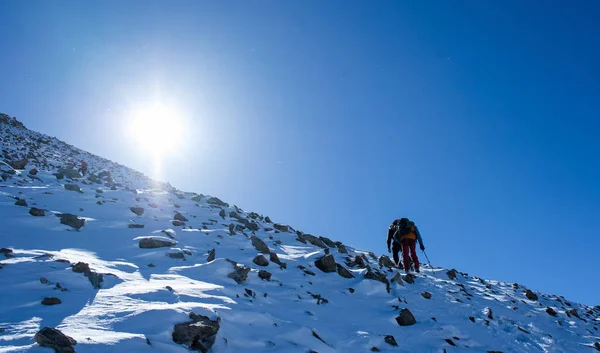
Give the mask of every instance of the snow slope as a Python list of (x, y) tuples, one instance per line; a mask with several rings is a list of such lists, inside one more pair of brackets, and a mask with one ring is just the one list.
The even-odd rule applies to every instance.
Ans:
[[(77, 341), (76, 352), (187, 352), (189, 348), (172, 340), (174, 325), (188, 321), (190, 311), (219, 321), (220, 327), (211, 352), (312, 352), (592, 352), (600, 349), (600, 307), (587, 307), (556, 296), (537, 293), (537, 300), (527, 299), (526, 287), (473, 277), (459, 272), (450, 280), (446, 270), (426, 268), (412, 282), (392, 280), (399, 271), (381, 265), (387, 259), (323, 238), (314, 237), (206, 195), (182, 192), (168, 184), (154, 181), (131, 169), (80, 150), (58, 140), (27, 129), (5, 115), (0, 116), (1, 150), (7, 164), (28, 157), (26, 168), (14, 171), (5, 164), (0, 165), (4, 181), (0, 181), (0, 289), (0, 352), (52, 352), (36, 343), (33, 336), (44, 326), (54, 327)], [(89, 165), (90, 177), (57, 179), (59, 169), (84, 158)], [(329, 252), (342, 272), (346, 268), (354, 278), (343, 278), (337, 271), (324, 273), (314, 263)], [(417, 318), (413, 326), (400, 326), (395, 319), (405, 307)], [(60, 214), (70, 213), (86, 221), (80, 229), (61, 223)], [(251, 268), (246, 279), (238, 283), (228, 275), (234, 271), (235, 263)], [(172, 245), (158, 248), (140, 248), (140, 242), (149, 237)], [(72, 271), (78, 262), (87, 263), (93, 275)], [(40, 303), (46, 297), (57, 297), (62, 303), (49, 306)], [(268, 264), (262, 267), (253, 261), (262, 251)], [(31, 207), (44, 210), (44, 216), (30, 215)], [(206, 260), (213, 249), (214, 259)], [(37, 175), (28, 172), (36, 167)], [(264, 241), (267, 251), (257, 239)]]

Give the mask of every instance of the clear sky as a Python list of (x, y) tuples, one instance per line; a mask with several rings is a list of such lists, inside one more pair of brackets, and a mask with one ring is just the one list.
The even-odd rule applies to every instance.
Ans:
[[(40, 1), (0, 0), (0, 111), (16, 117), (29, 127), (171, 183), (180, 189), (208, 194), (316, 235), (323, 235), (356, 247), (384, 253), (387, 226), (394, 218), (408, 216), (419, 225), (431, 263), (492, 279), (521, 283), (537, 290), (593, 305), (600, 304), (599, 260), (600, 223), (600, 3), (596, 1), (373, 1)], [(177, 150), (159, 156), (140, 146), (129, 127), (135, 114), (159, 102), (173, 112), (165, 121), (183, 124), (183, 134), (159, 136), (158, 144), (169, 141)]]

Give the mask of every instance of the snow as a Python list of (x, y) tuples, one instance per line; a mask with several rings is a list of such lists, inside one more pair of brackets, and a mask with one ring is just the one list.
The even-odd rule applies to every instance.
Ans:
[[(459, 273), (456, 280), (449, 280), (444, 269), (423, 268), (413, 284), (391, 284), (389, 294), (384, 283), (362, 278), (367, 270), (348, 266), (345, 260), (365, 254), (368, 265), (385, 273), (389, 281), (398, 270), (381, 268), (368, 251), (347, 247), (349, 254), (342, 254), (335, 248), (328, 249), (335, 259), (355, 276), (351, 280), (334, 273), (323, 273), (313, 263), (324, 254), (324, 249), (297, 241), (295, 233), (278, 232), (261, 218), (252, 220), (259, 225), (260, 230), (229, 233), (229, 224), (243, 224), (228, 215), (232, 211), (249, 220), (250, 214), (235, 207), (217, 207), (208, 203), (209, 197), (180, 191), (165, 183), (154, 181), (133, 170), (80, 150), (42, 134), (2, 124), (1, 146), (5, 156), (34, 154), (27, 167), (0, 183), (1, 247), (13, 249), (12, 257), (0, 256), (0, 352), (51, 352), (35, 343), (33, 336), (44, 326), (55, 327), (77, 340), (76, 352), (187, 352), (188, 348), (174, 343), (171, 336), (175, 324), (188, 321), (189, 312), (220, 319), (220, 327), (212, 352), (369, 352), (375, 346), (383, 352), (592, 352), (594, 343), (600, 341), (600, 309), (570, 302), (564, 298), (538, 293), (539, 301), (528, 300), (525, 295), (526, 287), (486, 280)], [(87, 161), (90, 172), (110, 171), (114, 181), (91, 182), (86, 179), (58, 180), (53, 173), (68, 163), (77, 163), (81, 158)], [(269, 260), (267, 267), (256, 266), (252, 260), (259, 254), (250, 241), (252, 234), (262, 239), (287, 267), (283, 268)], [(73, 272), (71, 266), (78, 262), (88, 263), (91, 270), (105, 276), (100, 289), (95, 289), (83, 273)], [(235, 269), (227, 259), (252, 268), (245, 283), (239, 284), (227, 276)], [(58, 213), (71, 213), (87, 220), (80, 230), (59, 223)], [(171, 247), (141, 249), (138, 243), (144, 236), (177, 243)], [(394, 320), (402, 308), (409, 308), (418, 324), (402, 327)], [(46, 297), (59, 297), (61, 304), (46, 307), (39, 302)], [(172, 225), (176, 211), (188, 219), (184, 227)], [(29, 206), (45, 209), (44, 218), (29, 215)], [(273, 273), (270, 282), (258, 278), (259, 269)], [(84, 193), (65, 190), (65, 183), (76, 183)], [(395, 347), (385, 342), (385, 335), (393, 335), (400, 346)], [(139, 217), (129, 209), (133, 207), (144, 207), (144, 213)], [(207, 255), (213, 249), (217, 250), (215, 261), (207, 262)], [(26, 199), (28, 207), (14, 205), (17, 198)], [(40, 171), (33, 179), (27, 172), (35, 166)], [(552, 306), (558, 317), (551, 317), (545, 310)], [(297, 266), (303, 266), (316, 274), (308, 275)], [(582, 319), (566, 313), (574, 308)], [(145, 228), (128, 228), (133, 223), (143, 224)], [(423, 298), (422, 292), (431, 292), (431, 299)], [(318, 294), (328, 301), (318, 304)], [(170, 258), (169, 254), (180, 254), (182, 258)], [(223, 218), (219, 215), (222, 209), (228, 214)], [(492, 310), (493, 318), (488, 318), (488, 308)], [(51, 282), (43, 285), (41, 276)]]

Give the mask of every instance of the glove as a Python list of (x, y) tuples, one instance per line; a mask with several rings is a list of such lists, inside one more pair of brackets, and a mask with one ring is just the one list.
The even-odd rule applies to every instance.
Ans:
[(425, 249), (424, 245), (420, 244), (420, 248), (423, 252)]

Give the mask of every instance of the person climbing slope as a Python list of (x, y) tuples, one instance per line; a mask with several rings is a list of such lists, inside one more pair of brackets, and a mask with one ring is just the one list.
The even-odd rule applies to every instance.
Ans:
[[(395, 219), (389, 227), (387, 241), (388, 252), (393, 252), (394, 261), (399, 268), (402, 265), (399, 260), (399, 252), (401, 249), (403, 256), (403, 266), (406, 272), (408, 273), (410, 269), (411, 259), (414, 264), (415, 271), (420, 273), (420, 265), (416, 251), (416, 241), (418, 241), (421, 249), (423, 252), (425, 249), (422, 238), (418, 229), (414, 223), (407, 218)], [(390, 249), (392, 241), (394, 246)]]

